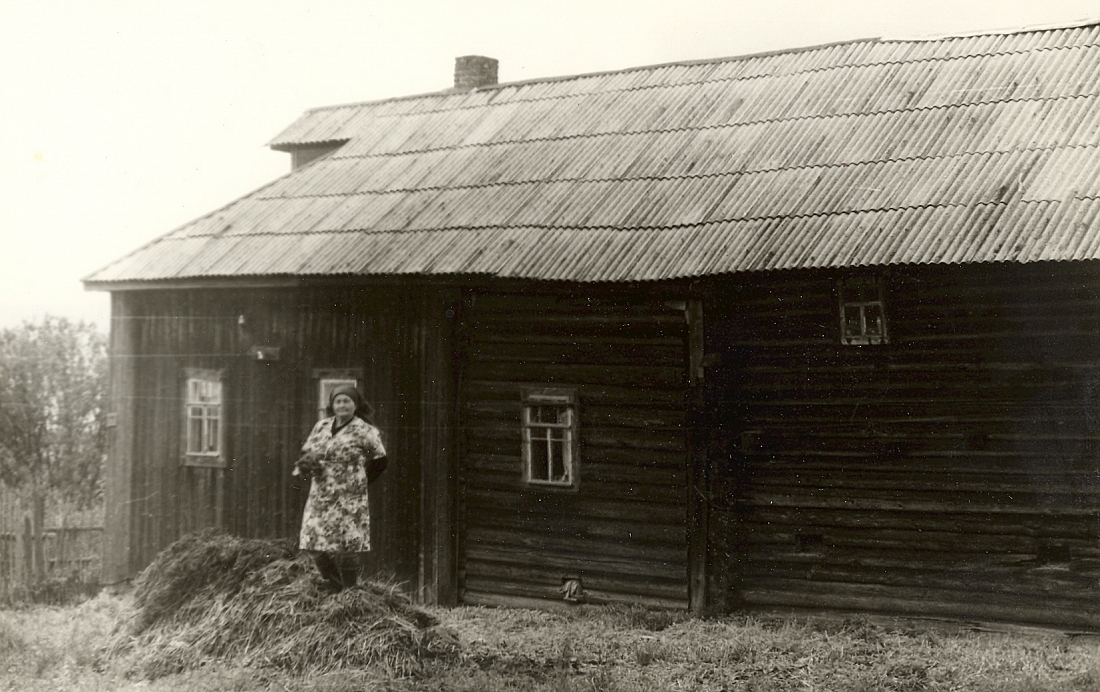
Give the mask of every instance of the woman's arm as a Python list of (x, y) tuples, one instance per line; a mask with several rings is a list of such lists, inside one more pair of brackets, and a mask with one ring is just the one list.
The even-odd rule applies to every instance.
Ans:
[(371, 460), (367, 464), (367, 477), (368, 483), (373, 483), (384, 471), (388, 464), (388, 458), (384, 455)]
[(384, 472), (388, 463), (387, 454), (381, 439), (380, 431), (372, 425), (368, 424), (363, 427), (361, 441), (362, 452), (366, 460), (365, 467), (368, 484), (373, 482)]
[(315, 424), (302, 447), (300, 457), (295, 463), (292, 475), (309, 478), (320, 474), (321, 468), (317, 447), (318, 440), (323, 434), (327, 424), (332, 418), (326, 418)]

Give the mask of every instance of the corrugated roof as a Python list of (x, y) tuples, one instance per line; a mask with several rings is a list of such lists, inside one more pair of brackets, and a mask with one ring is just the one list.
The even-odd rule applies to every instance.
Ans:
[(315, 109), (306, 113), (270, 143), (280, 150), (324, 142), (346, 142), (338, 150), (217, 211), (177, 229), (87, 277), (90, 284), (261, 275), (476, 275), (580, 281), (640, 281), (759, 270), (896, 264), (1100, 259), (1100, 24), (925, 40), (867, 40), (753, 56), (658, 66)]

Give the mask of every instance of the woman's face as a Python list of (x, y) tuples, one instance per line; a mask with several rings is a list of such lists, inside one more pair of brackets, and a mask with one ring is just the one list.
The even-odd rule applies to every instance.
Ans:
[(355, 413), (355, 403), (348, 395), (340, 394), (335, 397), (332, 402), (333, 410), (337, 418), (344, 420), (349, 418)]

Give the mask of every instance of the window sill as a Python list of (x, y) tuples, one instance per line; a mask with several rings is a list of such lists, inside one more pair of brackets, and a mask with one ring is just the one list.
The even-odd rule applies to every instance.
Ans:
[(182, 456), (180, 466), (203, 468), (219, 468), (223, 469), (227, 466), (225, 460), (222, 456), (190, 455)]
[(530, 491), (552, 493), (563, 494), (576, 493), (579, 489), (579, 484), (563, 485), (525, 481), (521, 481), (521, 487), (525, 490)]

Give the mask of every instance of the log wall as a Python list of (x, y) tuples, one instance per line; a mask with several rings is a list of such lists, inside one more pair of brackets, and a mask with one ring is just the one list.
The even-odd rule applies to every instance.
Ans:
[(711, 588), (725, 606), (760, 605), (892, 612), (1100, 627), (1100, 272), (1094, 263), (1015, 266), (894, 268), (886, 276), (890, 344), (840, 347), (835, 274), (796, 273), (717, 284), (706, 302), (708, 369), (707, 407), (711, 414)]
[[(463, 602), (497, 604), (561, 601), (560, 587), (566, 577), (580, 577), (589, 601), (623, 601), (686, 607), (688, 598), (687, 489), (685, 409), (687, 338), (684, 306), (656, 300), (617, 301), (589, 288), (583, 297), (564, 295), (470, 294), (466, 302), (462, 384), (462, 527), (459, 583)], [(522, 484), (521, 390), (525, 387), (576, 387), (579, 413), (579, 487), (574, 491), (539, 489)]]

